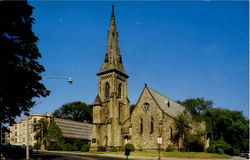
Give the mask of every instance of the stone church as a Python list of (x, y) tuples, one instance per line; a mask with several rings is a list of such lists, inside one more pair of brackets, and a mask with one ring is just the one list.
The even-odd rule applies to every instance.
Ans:
[[(163, 138), (161, 146), (163, 150), (169, 145), (176, 145), (173, 141), (173, 135), (175, 131), (174, 125), (175, 117), (186, 109), (184, 107), (153, 89), (149, 88), (146, 84), (135, 106), (131, 112), (130, 109), (130, 102), (128, 96), (128, 90), (127, 88), (129, 75), (126, 72), (122, 62), (122, 58), (119, 47), (118, 38), (118, 34), (116, 26), (114, 10), (114, 6), (112, 6), (112, 12), (109, 30), (108, 33), (108, 39), (105, 57), (102, 66), (97, 74), (98, 78), (98, 92), (93, 104), (93, 120), (90, 150), (96, 150), (100, 146), (106, 146), (107, 148), (114, 147), (121, 149), (125, 146), (126, 143), (132, 143), (135, 147), (136, 150), (154, 150), (158, 148), (157, 139), (159, 137)], [(205, 126), (200, 124), (200, 128), (205, 131)]]

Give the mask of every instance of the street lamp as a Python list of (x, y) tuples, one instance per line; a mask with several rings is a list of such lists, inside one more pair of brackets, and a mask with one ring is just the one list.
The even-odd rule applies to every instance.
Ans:
[(26, 159), (29, 160), (29, 115), (28, 111), (26, 112), (27, 116), (26, 127)]
[(48, 76), (43, 78), (42, 77), (41, 81), (47, 79), (57, 78), (58, 79), (66, 79), (67, 80), (70, 85), (71, 83), (72, 85), (73, 81), (71, 77), (66, 77), (52, 76)]
[[(27, 111), (26, 115), (27, 113), (27, 119), (26, 126), (27, 124), (26, 129), (26, 135), (27, 133), (26, 138), (26, 159), (29, 160), (29, 114)], [(71, 83), (72, 85), (73, 81), (71, 77), (66, 77), (52, 76), (48, 76), (43, 78), (39, 81), (41, 81), (47, 79), (57, 78), (58, 79), (65, 79), (67, 80), (70, 85)]]

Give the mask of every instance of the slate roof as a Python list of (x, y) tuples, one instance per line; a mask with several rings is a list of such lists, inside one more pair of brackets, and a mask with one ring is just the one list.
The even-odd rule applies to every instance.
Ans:
[(97, 106), (102, 104), (101, 100), (100, 99), (99, 95), (97, 95), (93, 103), (94, 107), (96, 104)]
[(185, 109), (186, 108), (176, 102), (172, 100), (158, 92), (152, 89), (147, 87), (148, 90), (151, 94), (155, 100), (156, 102), (163, 111), (169, 115), (173, 117), (175, 117), (179, 114), (183, 112)]
[(55, 118), (55, 121), (57, 125), (61, 130), (63, 133), (63, 137), (66, 138), (73, 138), (77, 139), (90, 140), (91, 133), (91, 129), (92, 125), (87, 123), (74, 121), (70, 120), (63, 119), (59, 118)]

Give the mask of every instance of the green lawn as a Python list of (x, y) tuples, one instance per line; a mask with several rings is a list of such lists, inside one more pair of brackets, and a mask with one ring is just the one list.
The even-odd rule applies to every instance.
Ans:
[[(227, 155), (214, 154), (210, 153), (200, 152), (167, 152), (161, 151), (161, 157), (172, 158), (182, 158), (199, 159), (227, 159), (232, 158), (231, 156)], [(134, 151), (136, 152), (131, 152), (131, 155), (144, 156), (154, 157), (158, 157), (158, 152), (156, 151)], [(92, 153), (107, 153), (120, 154), (124, 154), (124, 152), (89, 152)], [(88, 151), (87, 153), (89, 153)]]
[[(214, 154), (202, 152), (161, 152), (161, 157), (178, 158), (184, 158), (201, 159), (214, 159), (227, 158), (231, 158), (231, 156), (226, 155)], [(153, 151), (150, 151), (146, 152), (132, 152), (131, 155), (140, 155), (147, 156), (158, 157), (158, 152)]]

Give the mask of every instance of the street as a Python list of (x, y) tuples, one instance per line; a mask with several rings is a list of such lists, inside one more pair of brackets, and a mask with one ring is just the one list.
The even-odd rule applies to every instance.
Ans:
[(103, 156), (97, 155), (86, 155), (74, 154), (60, 153), (44, 152), (40, 152), (38, 153), (34, 153), (34, 155), (32, 157), (33, 160), (53, 160), (51, 159), (56, 160), (81, 160), (79, 159), (88, 160), (117, 160), (121, 159), (122, 160), (126, 158), (113, 158), (105, 156), (101, 157)]
[[(47, 152), (42, 152), (36, 153), (35, 152), (31, 159), (32, 160), (55, 160), (90, 160), (125, 160), (126, 158), (124, 155), (118, 154), (105, 153), (101, 154), (85, 153), (80, 153), (73, 152), (75, 153), (55, 152), (49, 152), (45, 151)], [(153, 159), (158, 159), (157, 157), (153, 157), (137, 156), (131, 156), (130, 155), (129, 160), (137, 159), (138, 160), (148, 159), (146, 160)], [(215, 160), (244, 160), (247, 158), (236, 156), (229, 159), (212, 159)], [(191, 160), (193, 159), (187, 158), (163, 158), (161, 159), (168, 160)], [(212, 160), (210, 159), (196, 159), (199, 160)]]

